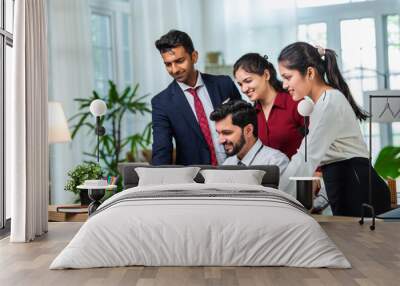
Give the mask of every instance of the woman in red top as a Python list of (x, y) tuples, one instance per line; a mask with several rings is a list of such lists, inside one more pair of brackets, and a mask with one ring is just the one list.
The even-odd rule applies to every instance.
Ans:
[(264, 145), (277, 149), (286, 154), (289, 159), (296, 153), (301, 143), (304, 132), (304, 120), (297, 110), (298, 102), (294, 101), (287, 91), (283, 89), (281, 81), (277, 79), (277, 74), (275, 68), (268, 60), (267, 56), (263, 57), (256, 53), (248, 53), (239, 58), (234, 65), (233, 74), (243, 93), (254, 103), (258, 113), (258, 136)]

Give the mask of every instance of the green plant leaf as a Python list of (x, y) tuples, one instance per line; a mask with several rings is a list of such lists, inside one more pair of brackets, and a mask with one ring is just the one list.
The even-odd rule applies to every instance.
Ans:
[(74, 120), (74, 119), (79, 117), (81, 116), (85, 116), (83, 115), (88, 114), (91, 112), (87, 111), (89, 112), (80, 112), (76, 114), (70, 118), (69, 117), (68, 122), (70, 122)]
[(66, 183), (63, 190), (70, 191), (76, 194), (79, 193), (77, 186), (83, 184), (85, 180), (90, 179), (98, 179), (102, 177), (103, 172), (99, 164), (92, 162), (88, 162), (90, 163), (83, 163), (76, 166), (67, 173), (69, 178)]
[(120, 98), (122, 102), (129, 96), (131, 89), (130, 85), (129, 87), (128, 85), (123, 92), (121, 97)]
[(374, 167), (378, 174), (384, 178), (388, 178), (395, 179), (400, 176), (400, 147), (388, 146), (381, 150), (376, 160)]
[(100, 99), (100, 97), (97, 92), (98, 91), (93, 90), (92, 95), (93, 93), (93, 96), (91, 100), (90, 98), (90, 102), (95, 99)]
[(73, 138), (74, 138), (76, 134), (79, 130), (84, 124), (84, 122), (88, 116), (89, 114), (87, 113), (83, 115), (80, 119), (73, 131), (71, 136), (73, 140)]
[(90, 103), (90, 99), (88, 98), (75, 98), (74, 101), (79, 102)]

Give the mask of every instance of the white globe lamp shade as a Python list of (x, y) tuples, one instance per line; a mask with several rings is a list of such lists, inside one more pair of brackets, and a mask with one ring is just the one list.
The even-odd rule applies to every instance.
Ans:
[(309, 115), (313, 112), (314, 104), (311, 98), (307, 97), (306, 97), (301, 101), (300, 101), (297, 108), (300, 115), (304, 116), (302, 117), (311, 116)]
[(96, 99), (92, 101), (90, 105), (90, 111), (95, 117), (99, 117), (102, 116), (106, 113), (107, 109), (106, 103), (102, 100), (100, 99)]

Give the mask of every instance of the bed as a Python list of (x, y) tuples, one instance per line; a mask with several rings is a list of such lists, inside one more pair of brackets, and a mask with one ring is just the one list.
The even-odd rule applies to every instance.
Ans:
[[(267, 171), (262, 178), (263, 185), (228, 183), (197, 183), (202, 181), (201, 175), (197, 175), (194, 183), (164, 184), (145, 186), (137, 186), (138, 177), (135, 171), (138, 166), (129, 165), (122, 172), (127, 189), (106, 200), (81, 228), (74, 238), (50, 265), (50, 269), (109, 267), (137, 265), (152, 266), (276, 266), (350, 268), (350, 263), (317, 223), (295, 199), (275, 188), (279, 179), (279, 170), (271, 166), (253, 167)], [(202, 166), (202, 169), (213, 169), (208, 166)]]

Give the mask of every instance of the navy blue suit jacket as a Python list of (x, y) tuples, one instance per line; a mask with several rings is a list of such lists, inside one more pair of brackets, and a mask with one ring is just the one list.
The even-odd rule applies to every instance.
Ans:
[[(211, 164), (210, 153), (207, 145), (195, 116), (182, 90), (175, 80), (166, 88), (151, 100), (152, 108), (152, 124), (153, 132), (152, 165), (159, 165), (172, 164), (173, 138), (175, 139), (176, 145), (176, 160), (175, 164), (185, 165), (196, 164)], [(202, 78), (211, 99), (214, 109), (218, 107), (227, 99), (241, 99), (241, 95), (232, 80), (227, 76), (219, 76), (202, 74)], [(215, 130), (210, 131), (215, 133)]]

